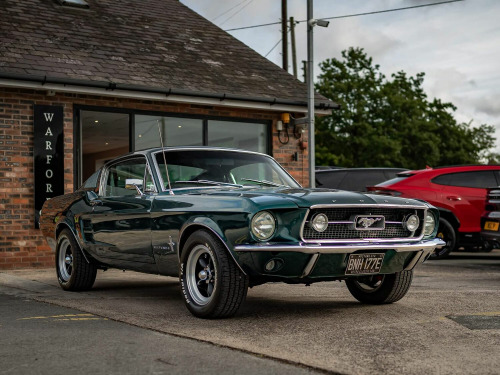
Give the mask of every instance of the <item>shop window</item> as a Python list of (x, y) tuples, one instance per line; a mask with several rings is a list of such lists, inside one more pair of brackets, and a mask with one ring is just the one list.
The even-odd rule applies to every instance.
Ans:
[(210, 120), (208, 122), (208, 145), (212, 146), (234, 148), (260, 152), (263, 153), (267, 153), (267, 125), (260, 123), (234, 122), (230, 121)]
[(130, 152), (129, 129), (130, 122), (128, 114), (107, 112), (80, 110), (81, 133), (81, 181), (85, 181), (90, 176), (106, 162), (116, 157)]
[(203, 120), (197, 119), (142, 115), (135, 115), (135, 150), (142, 150), (154, 147), (161, 147), (159, 127), (161, 131), (164, 146), (198, 146), (203, 145)]

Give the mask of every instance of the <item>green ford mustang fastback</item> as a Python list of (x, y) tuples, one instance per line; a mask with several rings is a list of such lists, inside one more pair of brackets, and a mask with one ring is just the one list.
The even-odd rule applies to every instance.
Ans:
[(107, 163), (87, 180), (76, 192), (48, 200), (43, 206), (40, 224), (45, 237), (56, 253), (56, 270), (60, 286), (66, 290), (88, 290), (95, 281), (97, 269), (118, 268), (178, 277), (187, 308), (197, 317), (218, 318), (234, 315), (245, 299), (248, 287), (275, 281), (308, 284), (321, 281), (344, 280), (351, 294), (361, 302), (376, 304), (395, 302), (403, 297), (410, 287), (414, 267), (428, 258), (433, 251), (444, 244), (436, 235), (439, 213), (433, 206), (421, 201), (335, 190), (302, 188), (273, 158), (262, 154), (238, 150), (198, 147), (184, 147), (146, 150), (125, 155)]

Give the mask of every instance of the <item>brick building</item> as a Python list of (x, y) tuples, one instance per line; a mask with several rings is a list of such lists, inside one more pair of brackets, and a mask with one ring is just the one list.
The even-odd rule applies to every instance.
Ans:
[[(304, 186), (308, 186), (307, 134), (289, 130), (277, 132), (276, 124), (284, 114), (302, 118), (307, 112), (306, 85), (302, 83), (176, 0), (24, 0), (3, 0), (0, 7), (0, 269), (53, 266), (53, 254), (35, 226), (36, 211), (35, 194), (57, 191), (65, 193), (77, 188), (90, 174), (107, 160), (130, 151), (159, 146), (157, 125), (160, 121), (167, 145), (208, 145), (248, 149), (271, 154)], [(41, 119), (37, 119), (36, 112), (45, 113), (46, 121), (53, 120), (47, 113), (61, 113), (59, 141), (44, 141), (39, 130)], [(55, 149), (54, 157), (60, 165), (40, 171), (36, 144), (41, 142), (44, 148)], [(328, 114), (335, 104), (318, 95), (316, 114)], [(42, 164), (53, 162), (50, 155)]]

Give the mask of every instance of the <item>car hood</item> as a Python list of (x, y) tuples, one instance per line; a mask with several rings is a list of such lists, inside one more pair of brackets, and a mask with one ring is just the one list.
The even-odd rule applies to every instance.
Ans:
[(428, 206), (423, 202), (411, 199), (405, 199), (383, 195), (369, 194), (347, 191), (329, 189), (289, 188), (255, 188), (251, 187), (237, 188), (232, 188), (218, 187), (207, 189), (189, 189), (182, 192), (175, 192), (175, 194), (203, 195), (217, 197), (239, 197), (248, 199), (257, 204), (274, 203), (280, 203), (287, 206), (291, 203), (302, 208), (308, 208), (315, 205), (329, 205), (336, 204), (340, 205), (345, 204), (351, 205), (356, 204), (406, 205), (411, 205), (424, 207)]

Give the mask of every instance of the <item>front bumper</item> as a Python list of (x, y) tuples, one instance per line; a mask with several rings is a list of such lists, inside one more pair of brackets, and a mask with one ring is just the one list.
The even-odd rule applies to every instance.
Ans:
[(431, 240), (426, 240), (410, 243), (398, 243), (378, 242), (368, 243), (346, 244), (324, 244), (304, 243), (302, 242), (298, 245), (285, 245), (277, 243), (261, 243), (253, 245), (241, 245), (235, 246), (234, 251), (238, 253), (241, 252), (295, 252), (309, 254), (348, 254), (363, 250), (393, 250), (397, 252), (422, 251), (429, 254), (436, 249), (444, 246), (445, 242), (438, 238)]
[[(244, 265), (248, 273), (264, 276), (273, 276), (285, 278), (326, 278), (330, 277), (337, 278), (344, 276), (347, 259), (351, 253), (382, 252), (387, 254), (381, 273), (392, 273), (404, 270), (411, 270), (418, 264), (423, 262), (437, 248), (444, 246), (445, 242), (438, 238), (430, 240), (424, 240), (417, 242), (382, 242), (347, 244), (323, 244), (301, 243), (293, 245), (274, 243), (266, 243), (247, 245), (238, 245), (233, 249)], [(276, 272), (266, 272), (265, 265), (270, 259), (280, 259), (285, 265)]]

